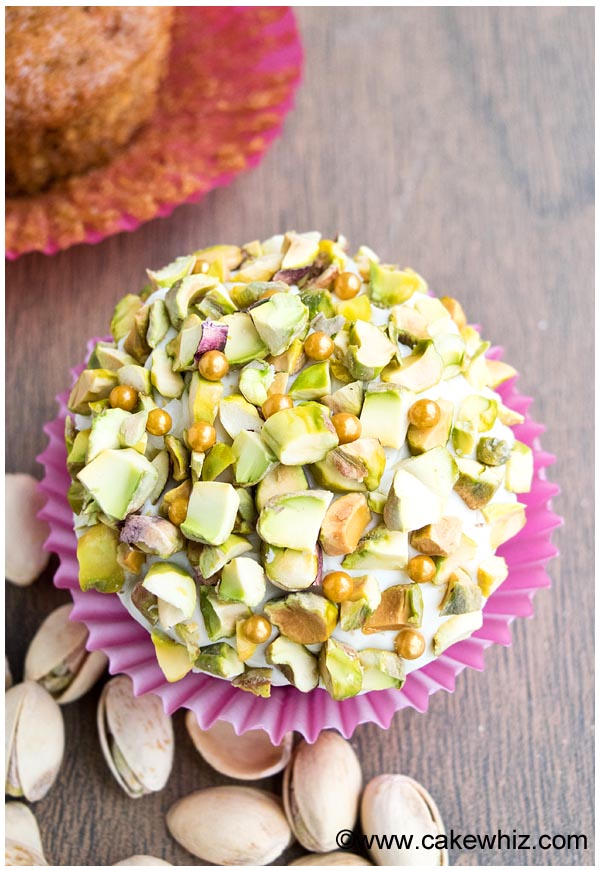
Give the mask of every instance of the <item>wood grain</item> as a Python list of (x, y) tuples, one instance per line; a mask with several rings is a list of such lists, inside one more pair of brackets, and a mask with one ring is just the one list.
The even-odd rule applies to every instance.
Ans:
[[(560, 457), (550, 475), (564, 486), (556, 506), (566, 517), (566, 529), (557, 537), (563, 556), (551, 566), (554, 588), (535, 597), (535, 621), (514, 624), (512, 648), (488, 651), (485, 674), (463, 673), (454, 695), (436, 694), (426, 716), (409, 710), (398, 715), (387, 733), (366, 725), (351, 740), (361, 758), (366, 780), (384, 771), (404, 772), (422, 781), (435, 794), (448, 828), (460, 832), (585, 833), (588, 851), (453, 851), (453, 864), (587, 865), (593, 863), (593, 683), (592, 452), (593, 172), (593, 11), (583, 8), (303, 8), (299, 13), (306, 49), (306, 78), (284, 132), (259, 169), (194, 205), (96, 246), (76, 248), (51, 258), (33, 255), (7, 266), (7, 468), (40, 474), (34, 458), (46, 444), (41, 425), (55, 414), (54, 395), (69, 383), (69, 367), (80, 361), (87, 336), (104, 332), (115, 300), (142, 283), (145, 266), (155, 267), (190, 249), (220, 241), (242, 241), (291, 227), (345, 233), (355, 246), (365, 241), (389, 260), (416, 267), (437, 291), (459, 296), (473, 322), (482, 322), (487, 337), (506, 346), (507, 356), (522, 372), (521, 391), (535, 395), (534, 415), (548, 424), (543, 446)], [(195, 755), (179, 714), (175, 718), (178, 741), (174, 771), (165, 791), (135, 803), (121, 794), (104, 765), (95, 735), (96, 690), (65, 710), (68, 752), (58, 784), (35, 808), (50, 863), (106, 866), (132, 853), (151, 853), (183, 865), (190, 859), (166, 834), (163, 814), (176, 798), (222, 780)], [(51, 586), (51, 569), (32, 590), (7, 589), (7, 633), (9, 660), (18, 679), (27, 643), (47, 611), (67, 598)], [(264, 784), (278, 790), (280, 777)]]

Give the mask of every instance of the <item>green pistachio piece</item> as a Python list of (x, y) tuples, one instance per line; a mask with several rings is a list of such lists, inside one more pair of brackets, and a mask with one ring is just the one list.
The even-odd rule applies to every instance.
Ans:
[(124, 449), (106, 449), (101, 452), (78, 473), (78, 478), (106, 515), (116, 520), (123, 519), (129, 514), (140, 508), (152, 492), (159, 476), (155, 467), (143, 456), (131, 448)]
[(77, 544), (77, 557), (79, 564), (79, 583), (82, 590), (87, 591), (93, 589), (102, 593), (110, 593), (117, 592), (122, 588), (125, 578), (124, 572), (117, 560), (117, 553), (119, 542), (119, 533), (102, 523), (98, 523), (85, 531), (79, 538)]
[(179, 481), (185, 480), (189, 475), (189, 465), (190, 455), (188, 450), (181, 440), (171, 435), (166, 435), (164, 439), (165, 446), (169, 454), (172, 465), (172, 473), (174, 480)]
[(369, 278), (370, 286), (370, 298), (374, 305), (385, 308), (400, 304), (408, 300), (416, 292), (427, 293), (427, 285), (423, 278), (411, 269), (400, 270), (399, 267), (382, 265), (375, 261), (371, 261)]
[(147, 343), (151, 348), (155, 348), (163, 339), (167, 333), (170, 326), (170, 321), (164, 300), (155, 300), (150, 306), (149, 321), (146, 337)]
[(232, 680), (232, 685), (235, 687), (251, 693), (260, 697), (269, 698), (271, 693), (271, 668), (255, 668), (246, 668), (243, 674), (236, 677)]
[(110, 326), (110, 331), (116, 343), (129, 333), (134, 323), (135, 314), (141, 307), (143, 303), (139, 295), (133, 294), (128, 294), (116, 304)]
[(224, 543), (218, 546), (206, 546), (202, 548), (198, 561), (198, 569), (203, 578), (207, 580), (212, 577), (226, 565), (228, 561), (234, 558), (252, 550), (253, 546), (247, 539), (236, 534), (231, 534)]
[(210, 587), (202, 586), (199, 591), (200, 601), (200, 607), (208, 636), (211, 641), (234, 637), (236, 630), (236, 621), (250, 617), (250, 610), (244, 603), (223, 601), (219, 597), (214, 589)]
[(149, 395), (152, 390), (150, 373), (148, 369), (136, 364), (126, 365), (120, 368), (117, 373), (118, 383), (121, 385), (126, 385), (131, 387), (139, 393)]
[(357, 651), (353, 648), (330, 637), (322, 646), (319, 656), (319, 670), (326, 689), (334, 700), (342, 700), (356, 695), (361, 691), (363, 682), (363, 674)]
[(200, 478), (204, 481), (210, 481), (214, 480), (235, 462), (235, 454), (230, 446), (222, 442), (218, 442), (211, 448), (203, 461)]
[(189, 387), (188, 400), (189, 413), (192, 422), (206, 422), (212, 425), (216, 417), (223, 391), (223, 385), (221, 381), (214, 382), (204, 379), (196, 370), (192, 375)]
[(171, 358), (167, 355), (165, 348), (158, 347), (154, 349), (152, 356), (151, 381), (153, 386), (160, 394), (166, 398), (179, 398), (183, 392), (185, 384), (181, 375), (177, 372), (173, 371)]
[(477, 461), (489, 466), (498, 466), (503, 465), (508, 462), (511, 454), (511, 446), (509, 442), (504, 440), (493, 437), (481, 437), (478, 442), (476, 452)]
[(218, 280), (214, 277), (202, 274), (192, 274), (182, 278), (172, 285), (165, 296), (165, 304), (172, 324), (176, 329), (180, 328), (191, 307), (199, 302), (202, 297), (210, 290), (217, 286)]
[(80, 374), (72, 389), (68, 401), (68, 408), (72, 413), (83, 414), (89, 413), (89, 403), (101, 399), (107, 398), (112, 390), (118, 383), (116, 372), (103, 369), (86, 369)]
[(261, 339), (267, 347), (270, 354), (277, 355), (285, 352), (295, 338), (304, 338), (308, 325), (308, 309), (297, 296), (287, 293), (279, 293), (269, 297), (265, 302), (250, 310), (250, 316)]
[(232, 646), (223, 641), (201, 648), (200, 652), (193, 665), (198, 669), (205, 672), (232, 680), (235, 677), (243, 673), (244, 669), (244, 665), (239, 659), (236, 652)]

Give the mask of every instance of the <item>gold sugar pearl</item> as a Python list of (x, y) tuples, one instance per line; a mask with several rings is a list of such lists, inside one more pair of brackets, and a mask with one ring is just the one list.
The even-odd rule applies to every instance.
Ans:
[(441, 413), (439, 405), (435, 401), (428, 399), (420, 399), (412, 405), (408, 412), (409, 422), (419, 429), (428, 429), (434, 427), (439, 422)]
[(198, 365), (199, 374), (207, 380), (214, 381), (220, 380), (228, 374), (229, 370), (229, 364), (225, 354), (217, 350), (210, 350), (201, 355)]
[(242, 627), (243, 633), (247, 640), (253, 643), (258, 644), (266, 642), (269, 638), (271, 633), (271, 625), (267, 618), (258, 614), (254, 614), (244, 622)]
[(340, 603), (349, 599), (353, 592), (354, 588), (354, 582), (351, 576), (343, 571), (336, 571), (330, 573), (324, 578), (322, 586), (323, 594), (331, 601), (335, 603)]
[(138, 394), (135, 389), (127, 385), (121, 385), (113, 388), (110, 393), (109, 400), (111, 407), (121, 409), (129, 412), (134, 410), (138, 402)]
[(339, 298), (345, 300), (353, 298), (358, 294), (361, 288), (361, 279), (354, 272), (346, 271), (338, 275), (334, 282), (334, 290)]
[(400, 630), (395, 639), (394, 646), (396, 653), (402, 658), (408, 660), (413, 660), (417, 659), (424, 653), (426, 644), (424, 636), (420, 632), (415, 629), (406, 627)]
[(170, 431), (172, 424), (172, 419), (169, 413), (163, 409), (157, 408), (149, 411), (146, 427), (149, 434), (156, 436), (164, 436)]
[(187, 431), (187, 442), (192, 450), (198, 452), (206, 452), (216, 443), (216, 432), (213, 426), (203, 421), (200, 421), (193, 424)]

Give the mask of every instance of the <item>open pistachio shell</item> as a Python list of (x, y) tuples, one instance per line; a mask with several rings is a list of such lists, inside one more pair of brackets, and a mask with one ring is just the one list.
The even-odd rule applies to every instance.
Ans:
[(262, 866), (273, 862), (290, 844), (292, 835), (278, 798), (274, 795), (257, 789), (244, 786), (223, 786), (195, 792), (180, 800), (169, 809), (167, 816), (167, 827), (177, 842), (195, 856), (217, 865), (231, 865)]
[(30, 801), (40, 800), (46, 794), (54, 782), (62, 761), (64, 750), (64, 726), (61, 710), (47, 691), (34, 682), (27, 681), (10, 688), (5, 695), (5, 792), (15, 797), (23, 796)]
[(313, 853), (302, 856), (290, 862), (290, 866), (372, 866), (371, 862), (356, 854), (344, 851), (334, 851), (320, 854)]
[[(387, 774), (372, 779), (364, 790), (361, 805), (361, 823), (365, 836), (381, 835), (392, 832), (408, 836), (413, 835), (414, 844), (420, 844), (424, 835), (434, 837), (446, 832), (438, 809), (432, 798), (422, 785), (407, 776)], [(395, 866), (448, 866), (448, 855), (446, 850), (394, 847), (381, 849), (375, 845), (370, 850), (370, 854), (376, 865)]]
[(46, 860), (42, 854), (28, 846), (8, 838), (5, 839), (5, 866), (48, 866)]
[(223, 774), (239, 780), (255, 780), (270, 776), (282, 770), (288, 762), (292, 751), (293, 734), (286, 735), (279, 746), (273, 745), (267, 733), (262, 730), (248, 731), (241, 735), (236, 735), (232, 725), (224, 721), (217, 721), (209, 730), (202, 730), (193, 711), (188, 711), (185, 719), (188, 732), (197, 750), (212, 768)]
[(149, 855), (135, 855), (115, 863), (111, 866), (173, 866), (168, 862), (163, 860)]
[(306, 849), (315, 852), (335, 851), (336, 835), (342, 830), (353, 829), (356, 823), (362, 780), (360, 765), (351, 745), (335, 731), (323, 731), (313, 745), (303, 742), (299, 743), (286, 770), (283, 785), (283, 794), (285, 811), (295, 836)]
[(107, 662), (105, 654), (100, 651), (88, 652), (85, 647), (88, 637), (88, 630), (82, 623), (72, 622), (69, 619), (73, 604), (66, 604), (56, 609), (44, 620), (31, 642), (25, 660), (25, 679), (36, 681), (50, 692), (59, 704), (65, 704), (80, 698), (92, 687), (105, 669)]
[(117, 782), (130, 797), (137, 798), (149, 793), (159, 791), (165, 786), (172, 768), (174, 747), (173, 729), (171, 717), (164, 713), (160, 699), (152, 694), (134, 697), (132, 680), (123, 674), (112, 679), (105, 685), (98, 704), (97, 723), (101, 747), (106, 761)]
[(43, 848), (39, 828), (35, 816), (25, 804), (18, 801), (5, 802), (5, 838), (26, 847), (43, 856)]

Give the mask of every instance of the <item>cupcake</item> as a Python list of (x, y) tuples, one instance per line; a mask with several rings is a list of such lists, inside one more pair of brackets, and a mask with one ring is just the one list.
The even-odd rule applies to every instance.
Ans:
[(57, 179), (85, 171), (110, 159), (154, 112), (158, 85), (166, 69), (173, 12), (171, 7), (12, 7), (6, 11), (6, 188), (9, 195), (36, 193)]
[(482, 626), (482, 607), (508, 575), (506, 562), (495, 550), (525, 526), (525, 507), (517, 499), (530, 489), (534, 469), (531, 448), (515, 439), (511, 428), (524, 418), (503, 404), (496, 387), (516, 374), (506, 363), (485, 358), (488, 347), (454, 298), (433, 296), (418, 273), (384, 263), (366, 246), (350, 257), (345, 239), (324, 240), (319, 233), (288, 233), (242, 246), (219, 245), (187, 255), (148, 275), (150, 284), (118, 302), (111, 323), (112, 341), (98, 342), (70, 394), (66, 437), (81, 589), (113, 594), (151, 636), (159, 666), (168, 682), (176, 682), (191, 672), (209, 674), (263, 698), (285, 684), (305, 693), (325, 689), (336, 702), (377, 689), (402, 689), (407, 674), (426, 665)]

